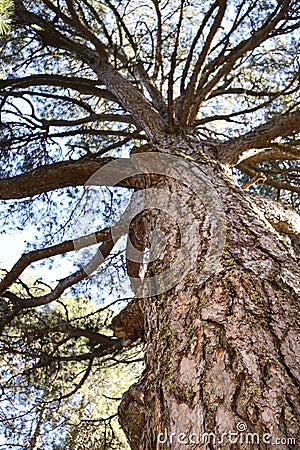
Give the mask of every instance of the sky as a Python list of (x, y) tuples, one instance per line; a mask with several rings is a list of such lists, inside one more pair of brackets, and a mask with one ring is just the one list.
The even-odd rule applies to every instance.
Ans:
[[(0, 235), (0, 267), (9, 270), (11, 269), (25, 251), (26, 246), (26, 242), (34, 242), (34, 227), (31, 226), (19, 231), (13, 230), (10, 234), (9, 232), (4, 235)], [(59, 263), (53, 265), (50, 272), (47, 265), (43, 266), (29, 267), (24, 272), (24, 278), (32, 276), (42, 279), (49, 282), (57, 280), (65, 276), (74, 271), (74, 267), (70, 260), (65, 258), (63, 264)], [(49, 276), (51, 272), (51, 277)]]
[(0, 261), (1, 265), (5, 265), (6, 268), (10, 269), (17, 261), (23, 252), (25, 248), (25, 240), (29, 238), (31, 234), (29, 230), (23, 230), (16, 233), (9, 234), (9, 233), (4, 235), (0, 235)]

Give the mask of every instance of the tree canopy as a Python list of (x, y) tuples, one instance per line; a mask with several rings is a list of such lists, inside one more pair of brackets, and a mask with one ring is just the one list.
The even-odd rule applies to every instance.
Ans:
[[(151, 0), (146, 3), (136, 0), (52, 0), (25, 1), (15, 0), (13, 9), (9, 1), (0, 8), (1, 53), (0, 82), (0, 142), (1, 170), (0, 188), (2, 232), (15, 232), (26, 227), (33, 235), (25, 252), (12, 268), (3, 266), (3, 277), (0, 283), (1, 315), (2, 420), (7, 428), (7, 436), (24, 433), (34, 448), (48, 448), (43, 438), (38, 444), (39, 421), (45, 412), (43, 433), (47, 433), (47, 426), (58, 427), (65, 418), (70, 448), (75, 449), (71, 415), (54, 416), (57, 405), (62, 403), (62, 411), (75, 409), (80, 417), (87, 405), (93, 410), (93, 399), (84, 386), (89, 385), (93, 396), (97, 396), (96, 377), (105, 384), (105, 377), (116, 377), (117, 367), (138, 364), (132, 371), (135, 376), (139, 369), (141, 342), (138, 323), (132, 324), (131, 332), (122, 328), (117, 319), (111, 325), (114, 335), (108, 329), (112, 316), (118, 313), (120, 302), (126, 303), (134, 294), (128, 278), (128, 270), (136, 270), (126, 262), (125, 241), (119, 240), (125, 231), (117, 227), (133, 192), (143, 189), (150, 174), (133, 173), (126, 165), (130, 155), (159, 148), (168, 153), (174, 142), (189, 142), (192, 151), (174, 149), (174, 154), (184, 159), (216, 161), (234, 182), (244, 188), (281, 202), (299, 211), (300, 174), (299, 47), (299, 20), (300, 6), (297, 0), (270, 1), (258, 0), (175, 1)], [(297, 252), (300, 232), (297, 214), (281, 206), (283, 218), (276, 215), (268, 203), (270, 221), (279, 232), (289, 235)], [(112, 434), (94, 448), (116, 448)], [(12, 401), (19, 417), (13, 426), (7, 412)], [(112, 186), (104, 168), (110, 164), (116, 181)], [(101, 176), (93, 190), (89, 179), (100, 170)], [(54, 282), (50, 271), (61, 267), (62, 276)], [(49, 268), (49, 277), (37, 276), (44, 273), (43, 263)], [(135, 244), (144, 251), (147, 246), (137, 238)], [(29, 281), (29, 267), (34, 267), (34, 279)], [(60, 442), (54, 440), (50, 448), (59, 449)], [(27, 448), (25, 442), (17, 441), (18, 448)], [(107, 417), (116, 413), (108, 406)], [(97, 414), (104, 404), (95, 404)], [(22, 423), (23, 414), (29, 421)]]

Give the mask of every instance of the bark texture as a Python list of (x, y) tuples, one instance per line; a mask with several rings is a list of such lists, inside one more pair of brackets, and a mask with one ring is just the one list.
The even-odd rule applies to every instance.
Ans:
[[(198, 244), (198, 255), (196, 264), (187, 276), (169, 291), (144, 300), (144, 330), (147, 344), (146, 369), (141, 380), (126, 393), (120, 407), (120, 421), (133, 450), (182, 449), (262, 449), (275, 448), (298, 448), (300, 407), (299, 390), (299, 311), (300, 271), (295, 257), (258, 208), (248, 200), (248, 196), (223, 173), (221, 166), (211, 160), (204, 163), (190, 162), (201, 169), (213, 184), (222, 203), (226, 219), (226, 242), (219, 265), (213, 275), (203, 282), (203, 268), (212, 237), (209, 215), (204, 205), (199, 205), (184, 186), (176, 193), (193, 207), (201, 238)], [(160, 215), (156, 217), (155, 226), (164, 230), (168, 244), (158, 258), (148, 265), (146, 277), (164, 271), (176, 254), (178, 246), (178, 236), (172, 218)], [(167, 182), (163, 188), (174, 190), (174, 183)], [(181, 146), (174, 150), (189, 152)], [(138, 310), (142, 321), (141, 307)], [(138, 224), (135, 235), (139, 235)]]
[[(112, 157), (95, 159), (83, 158), (80, 160), (58, 162), (40, 167), (23, 174), (8, 178), (4, 178), (0, 180), (0, 200), (11, 199), (20, 199), (37, 195), (56, 189), (63, 188), (70, 186), (83, 186), (89, 179), (93, 175), (100, 169), (104, 168), (109, 162), (114, 161)], [(119, 185), (123, 187), (134, 187), (138, 188), (143, 185), (141, 181), (138, 177), (133, 178), (127, 177)], [(102, 173), (103, 178), (101, 180), (97, 179), (98, 185), (104, 185), (108, 182), (112, 175), (112, 170), (110, 166), (107, 178), (104, 169)], [(122, 170), (126, 170), (123, 163)]]

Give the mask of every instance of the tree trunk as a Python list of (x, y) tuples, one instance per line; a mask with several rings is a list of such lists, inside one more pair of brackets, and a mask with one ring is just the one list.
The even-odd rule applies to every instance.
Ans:
[[(300, 272), (296, 260), (283, 240), (272, 228), (243, 191), (228, 178), (218, 163), (208, 160), (200, 163), (182, 158), (189, 166), (191, 181), (188, 189), (183, 175), (184, 186), (178, 187), (178, 179), (164, 180), (163, 189), (180, 199), (192, 209), (195, 223), (180, 229), (180, 238), (170, 212), (170, 207), (163, 203), (160, 209), (170, 213), (148, 214), (148, 232), (138, 221), (131, 237), (141, 243), (141, 234), (145, 237), (143, 246), (148, 246), (154, 227), (163, 229), (167, 244), (158, 251), (151, 247), (157, 258), (148, 264), (145, 280), (172, 268), (172, 260), (178, 256), (178, 241), (186, 243), (189, 252), (198, 251), (192, 269), (165, 292), (150, 290), (149, 284), (143, 285), (144, 318), (146, 347), (146, 368), (141, 380), (125, 394), (120, 407), (120, 421), (133, 450), (184, 449), (250, 449), (287, 448), (300, 448), (296, 440), (300, 437), (299, 420), (300, 407), (299, 394), (299, 310)], [(223, 210), (223, 216), (216, 222), (214, 211), (218, 202), (210, 209), (217, 196)], [(157, 181), (152, 177), (148, 188), (162, 188), (161, 177)], [(199, 180), (200, 197), (196, 195), (195, 178), (199, 173), (205, 174)], [(128, 263), (129, 275), (137, 277), (137, 267)], [(177, 145), (178, 152), (188, 153), (188, 146)], [(191, 228), (196, 222), (199, 236)], [(226, 241), (222, 242), (221, 236), (226, 229)], [(187, 169), (177, 168), (179, 173)], [(225, 225), (222, 230), (213, 229)]]

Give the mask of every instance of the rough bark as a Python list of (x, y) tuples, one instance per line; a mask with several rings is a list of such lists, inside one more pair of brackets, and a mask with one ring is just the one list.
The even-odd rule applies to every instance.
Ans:
[(94, 69), (98, 76), (100, 81), (104, 83), (110, 93), (115, 96), (124, 108), (140, 125), (150, 139), (153, 141), (157, 139), (167, 131), (167, 126), (162, 116), (155, 109), (139, 90), (134, 87), (132, 83), (118, 73), (109, 65), (95, 64)]
[[(43, 166), (23, 174), (7, 178), (0, 179), (0, 199), (22, 199), (26, 197), (30, 197), (61, 188), (72, 186), (82, 186), (88, 181), (90, 177), (114, 159), (110, 157), (102, 158), (83, 158), (80, 160), (63, 161)], [(143, 185), (143, 181), (138, 177), (129, 177), (117, 184), (118, 186), (132, 188), (139, 188)], [(106, 177), (105, 170), (101, 172), (103, 176), (102, 180), (97, 179), (98, 185), (107, 185), (113, 175), (111, 166)], [(126, 161), (123, 159), (120, 163), (120, 169), (124, 173)], [(117, 171), (117, 162), (115, 169)]]
[[(205, 163), (190, 163), (203, 171), (215, 187), (222, 203), (226, 219), (226, 244), (215, 273), (203, 281), (203, 266), (212, 237), (207, 208), (198, 204), (184, 186), (175, 193), (193, 207), (200, 232), (200, 242), (194, 244), (199, 247), (196, 265), (187, 276), (169, 291), (144, 299), (144, 330), (147, 346), (145, 371), (141, 380), (126, 393), (120, 407), (120, 421), (133, 450), (184, 449), (260, 449), (277, 448), (298, 448), (300, 407), (299, 394), (299, 313), (300, 271), (295, 259), (284, 242), (260, 212), (251, 205), (247, 195), (227, 178), (218, 164), (209, 161)], [(168, 245), (158, 259), (148, 265), (146, 277), (164, 271), (176, 255), (178, 238), (172, 219), (161, 215), (156, 217), (155, 226), (164, 229)], [(164, 189), (174, 191), (175, 182), (165, 181)], [(143, 320), (140, 306), (135, 319)], [(154, 227), (151, 221), (148, 232)], [(139, 235), (138, 223), (135, 234)]]

